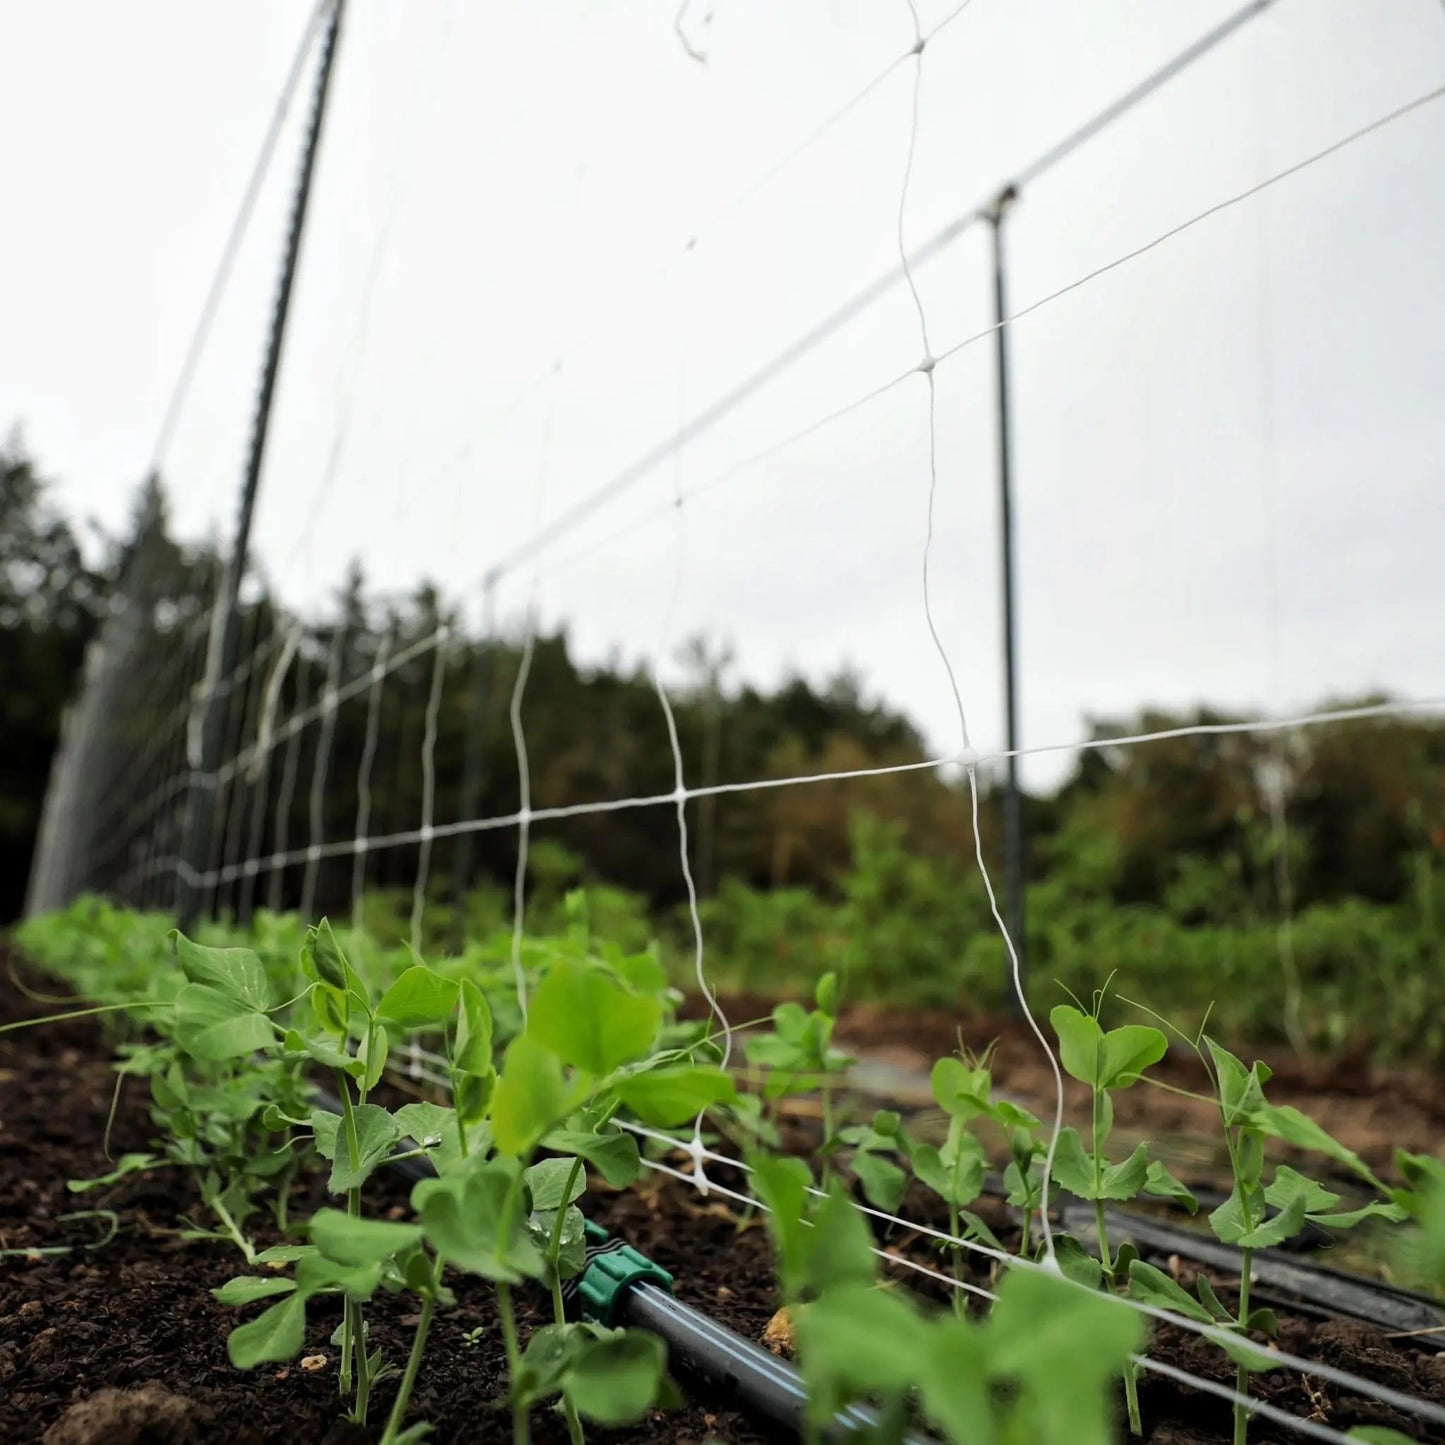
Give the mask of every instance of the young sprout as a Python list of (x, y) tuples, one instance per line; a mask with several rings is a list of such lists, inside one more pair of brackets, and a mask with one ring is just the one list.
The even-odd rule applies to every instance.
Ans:
[[(1128, 1201), (1143, 1193), (1174, 1198), (1192, 1211), (1197, 1207), (1193, 1197), (1160, 1160), (1150, 1158), (1148, 1143), (1140, 1143), (1125, 1160), (1114, 1162), (1106, 1151), (1114, 1120), (1113, 1094), (1136, 1085), (1144, 1071), (1163, 1058), (1169, 1044), (1163, 1031), (1147, 1026), (1129, 1025), (1105, 1031), (1097, 1020), (1104, 996), (1100, 990), (1093, 1015), (1067, 1004), (1056, 1007), (1049, 1016), (1060, 1043), (1060, 1060), (1066, 1073), (1089, 1086), (1091, 1095), (1090, 1130), (1087, 1147), (1077, 1128), (1062, 1129), (1055, 1151), (1052, 1177), (1063, 1189), (1094, 1204), (1098, 1253), (1097, 1262), (1067, 1242), (1058, 1257), (1064, 1271), (1107, 1292), (1126, 1285), (1137, 1253), (1130, 1243), (1111, 1253), (1106, 1214), (1108, 1201)], [(1135, 1369), (1131, 1364), (1123, 1375), (1130, 1431), (1142, 1435)]]

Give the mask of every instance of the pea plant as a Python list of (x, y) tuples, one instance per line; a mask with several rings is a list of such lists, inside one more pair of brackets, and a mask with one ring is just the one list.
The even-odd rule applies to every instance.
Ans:
[(277, 982), (251, 950), (205, 948), (172, 931), (173, 960), (148, 954), (144, 977), (121, 971), (109, 984), (127, 997), (103, 1006), (121, 1011), (146, 1033), (118, 1045), (117, 1094), (128, 1077), (148, 1078), (151, 1095), (150, 1118), (159, 1130), (154, 1151), (126, 1154), (111, 1171), (95, 1179), (69, 1181), (74, 1193), (110, 1186), (133, 1172), (177, 1165), (193, 1172), (208, 1222), (190, 1222), (181, 1237), (219, 1239), (234, 1245), (250, 1264), (258, 1258), (247, 1223), (264, 1201), (270, 1200), (278, 1228), (285, 1229), (288, 1190), (300, 1164), (284, 1113), (302, 1107), (307, 1091), (297, 1063), (284, 1057), (278, 1046), (283, 1029), (273, 1016), (288, 1008)]
[[(1108, 1201), (1128, 1201), (1142, 1194), (1169, 1197), (1194, 1212), (1198, 1205), (1189, 1190), (1175, 1178), (1161, 1160), (1150, 1158), (1148, 1143), (1141, 1142), (1125, 1160), (1113, 1161), (1107, 1148), (1114, 1121), (1113, 1094), (1136, 1085), (1146, 1069), (1163, 1059), (1169, 1044), (1164, 1032), (1145, 1025), (1126, 1025), (1105, 1031), (1097, 1018), (1103, 1002), (1103, 991), (1096, 995), (1092, 1014), (1067, 1004), (1054, 1008), (1049, 1017), (1059, 1041), (1061, 1064), (1066, 1072), (1090, 1088), (1090, 1127), (1088, 1144), (1073, 1126), (1061, 1130), (1055, 1148), (1052, 1179), (1067, 1192), (1094, 1204), (1098, 1258), (1089, 1257), (1072, 1241), (1065, 1241), (1057, 1256), (1061, 1265), (1073, 1278), (1108, 1292), (1127, 1287), (1138, 1252), (1128, 1242), (1111, 1252), (1106, 1212)], [(1130, 1364), (1123, 1375), (1130, 1431), (1142, 1435), (1135, 1367)]]
[(821, 1102), (823, 1136), (819, 1151), (828, 1160), (842, 1141), (837, 1137), (834, 1110), (837, 1081), (854, 1060), (831, 1044), (837, 1020), (839, 993), (837, 975), (829, 972), (817, 984), (811, 1011), (795, 1001), (784, 1002), (773, 1009), (771, 1030), (750, 1035), (745, 1046), (749, 1064), (767, 1071), (762, 1087), (762, 1096), (771, 1103), (774, 1125), (778, 1100), (788, 1096), (818, 1090)]
[(1009, 1270), (999, 1285), (997, 1302), (981, 1322), (958, 1313), (927, 1314), (903, 1292), (880, 1287), (872, 1238), (860, 1214), (836, 1181), (826, 1190), (815, 1190), (808, 1167), (798, 1159), (762, 1155), (752, 1158), (753, 1182), (768, 1209), (781, 1289), (793, 1317), (807, 1393), (803, 1436), (812, 1445), (824, 1439), (835, 1413), (868, 1400), (870, 1440), (900, 1442), (917, 1415), (956, 1445), (985, 1441), (1011, 1445), (1103, 1445), (1111, 1439), (1109, 1382), (1126, 1366), (1142, 1339), (1143, 1322), (1135, 1310), (1039, 1270)]
[[(1237, 1365), (1237, 1393), (1247, 1395), (1250, 1374), (1272, 1367), (1268, 1353), (1248, 1342), (1251, 1335), (1275, 1336), (1279, 1326), (1271, 1310), (1251, 1308), (1250, 1295), (1254, 1254), (1260, 1249), (1280, 1245), (1311, 1225), (1345, 1230), (1374, 1215), (1398, 1222), (1406, 1216), (1404, 1207), (1360, 1158), (1295, 1107), (1269, 1104), (1263, 1090), (1272, 1073), (1261, 1061), (1249, 1066), (1204, 1034), (1192, 1042), (1212, 1082), (1234, 1186), (1227, 1200), (1208, 1217), (1217, 1239), (1240, 1248), (1240, 1284), (1234, 1309), (1223, 1304), (1203, 1272), (1199, 1276), (1194, 1297), (1161, 1271), (1136, 1258), (1129, 1266), (1129, 1285), (1134, 1297), (1229, 1333), (1222, 1346)], [(1270, 1140), (1322, 1155), (1349, 1170), (1382, 1196), (1354, 1209), (1340, 1210), (1343, 1197), (1286, 1164), (1266, 1167), (1266, 1142)], [(1233, 1442), (1244, 1445), (1250, 1411), (1242, 1399), (1235, 1407)]]
[[(354, 1421), (365, 1423), (372, 1389), (393, 1369), (368, 1342), (365, 1309), (379, 1291), (408, 1291), (419, 1300), (418, 1322), (382, 1437), (384, 1445), (419, 1439), (426, 1426), (404, 1423), (435, 1313), (453, 1300), (444, 1278), (449, 1269), (488, 1280), (494, 1291), (506, 1355), (514, 1441), (528, 1442), (532, 1407), (556, 1397), (574, 1442), (581, 1442), (583, 1419), (611, 1427), (633, 1421), (668, 1393), (663, 1344), (653, 1335), (568, 1320), (561, 1286), (584, 1265), (582, 1196), (587, 1164), (618, 1187), (632, 1182), (641, 1167), (635, 1139), (612, 1122), (622, 1110), (655, 1127), (673, 1127), (733, 1098), (731, 1076), (684, 1050), (658, 1046), (666, 1031), (665, 1001), (604, 960), (561, 951), (541, 978), (520, 1029), (496, 1068), (491, 1010), (478, 987), (417, 963), (403, 971), (379, 997), (368, 987), (324, 921), (308, 935), (304, 957), (314, 1027), (285, 1034), (284, 1050), (331, 1071), (340, 1109), (314, 1108), (308, 1117), (317, 1152), (332, 1163), (328, 1187), (344, 1207), (323, 1207), (307, 1224), (308, 1243), (261, 1253), (260, 1263), (295, 1266), (290, 1277), (241, 1276), (216, 1291), (223, 1303), (239, 1305), (284, 1296), (230, 1333), (229, 1355), (240, 1368), (293, 1358), (303, 1347), (308, 1302), (331, 1294), (343, 1297), (340, 1382)], [(452, 1104), (420, 1102), (389, 1110), (370, 1098), (391, 1049), (413, 1035), (440, 1032)], [(412, 1223), (377, 1218), (367, 1213), (368, 1184), (383, 1163), (425, 1154), (436, 1172), (411, 1190)], [(550, 1291), (554, 1319), (521, 1345), (513, 1290), (530, 1282)]]
[[(914, 1176), (948, 1205), (950, 1234), (955, 1238), (980, 1238), (996, 1249), (1003, 1248), (984, 1221), (966, 1208), (983, 1192), (987, 1154), (973, 1126), (987, 1120), (1002, 1133), (1010, 1157), (1004, 1175), (1007, 1202), (1023, 1213), (1018, 1253), (1027, 1258), (1032, 1250), (1031, 1225), (1040, 1200), (1044, 1146), (1038, 1135), (1039, 1121), (1033, 1114), (1008, 1100), (994, 1098), (989, 1054), (979, 1058), (942, 1057), (931, 1072), (931, 1091), (936, 1102), (950, 1120), (943, 1146), (918, 1145), (911, 1150), (910, 1161)], [(950, 1244), (955, 1278), (961, 1278), (962, 1248), (957, 1244)]]

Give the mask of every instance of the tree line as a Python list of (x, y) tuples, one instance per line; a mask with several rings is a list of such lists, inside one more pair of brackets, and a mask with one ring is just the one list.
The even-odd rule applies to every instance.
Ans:
[[(1352, 896), (1388, 904), (1409, 889), (1415, 860), (1445, 847), (1445, 725), (1424, 717), (1323, 726), (1279, 735), (1213, 734), (1083, 752), (1059, 789), (1024, 800), (1029, 874), (1039, 880), (1065, 870), (1104, 901), (1165, 903), (1184, 920), (1277, 906), (1284, 876), (1293, 907)], [(415, 831), (424, 811), (422, 753), (435, 686), (433, 821), (506, 817), (518, 807), (519, 779), (509, 712), (526, 639), (466, 635), (434, 586), (423, 583), (401, 601), (373, 596), (356, 566), (324, 616), (296, 619), (261, 572), (248, 579), (239, 627), (250, 669), (225, 697), (225, 750), (233, 758), (254, 741), (268, 711), (273, 731), (335, 688), (357, 685), (328, 729), (313, 721), (236, 775), (218, 799), (211, 863), (273, 850), (353, 837), (358, 822), (358, 778), (369, 772), (369, 836)], [(137, 818), (135, 838), (118, 835), (102, 882), (116, 883), (153, 827), (180, 827), (177, 810), (147, 815), (144, 796), (181, 750), (155, 746), (158, 719), (183, 712), (203, 654), (206, 613), (221, 565), (213, 545), (176, 539), (158, 481), (141, 488), (127, 532), (88, 548), (15, 435), (0, 450), (0, 920), (19, 913), (52, 755), (91, 640), (129, 626), (129, 645), (146, 666), (122, 670), (107, 715), (117, 784), (136, 792), (116, 816)], [(973, 851), (968, 802), (959, 785), (925, 769), (835, 783), (744, 791), (688, 801), (691, 859), (705, 897), (730, 879), (758, 888), (800, 887), (836, 897), (852, 861), (852, 820), (862, 812), (888, 823), (911, 855), (962, 867)], [(921, 762), (925, 743), (914, 724), (848, 672), (761, 688), (736, 675), (728, 649), (698, 637), (679, 658), (687, 680), (670, 692), (688, 784), (706, 786)], [(522, 710), (534, 809), (672, 791), (673, 753), (650, 671), (639, 662), (583, 663), (559, 630), (533, 638)], [(536, 824), (537, 860), (574, 859), (583, 875), (670, 906), (682, 895), (675, 810), (655, 805)], [(498, 826), (438, 841), (431, 851), (432, 892), (442, 899), (477, 882), (511, 878), (518, 830)], [(1230, 717), (1204, 707), (1089, 721), (1096, 740)], [(216, 898), (220, 906), (300, 901), (306, 868), (301, 863)], [(420, 851), (414, 842), (367, 855), (367, 887), (410, 887)], [(329, 858), (312, 879), (317, 908), (341, 908), (349, 896), (353, 859)], [(980, 820), (986, 856), (998, 857), (997, 798), (986, 786)], [(415, 653), (374, 689), (368, 680), (379, 660)], [(446, 623), (449, 640), (428, 645)]]

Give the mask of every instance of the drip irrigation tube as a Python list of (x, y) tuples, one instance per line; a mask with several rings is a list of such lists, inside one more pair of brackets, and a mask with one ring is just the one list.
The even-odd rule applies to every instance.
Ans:
[[(1445, 1351), (1445, 1309), (1427, 1297), (1396, 1287), (1369, 1281), (1319, 1265), (1301, 1263), (1270, 1251), (1257, 1251), (1252, 1258), (1252, 1279), (1289, 1308), (1315, 1307), (1333, 1317), (1348, 1317), (1394, 1334), (1417, 1336), (1421, 1346)], [(1241, 1250), (1192, 1231), (1123, 1211), (1107, 1210), (1105, 1218), (1111, 1239), (1129, 1239), (1146, 1255), (1178, 1255), (1224, 1272), (1239, 1275), (1243, 1261)], [(1061, 1216), (1068, 1231), (1087, 1243), (1095, 1234), (1093, 1210), (1065, 1206)]]
[[(586, 1263), (583, 1273), (564, 1290), (564, 1297), (580, 1316), (608, 1326), (627, 1325), (654, 1333), (667, 1344), (669, 1366), (717, 1399), (794, 1436), (801, 1436), (807, 1395), (801, 1375), (791, 1364), (671, 1295), (672, 1276), (625, 1242), (611, 1237), (600, 1225), (587, 1221)], [(877, 1427), (878, 1417), (866, 1407), (850, 1406), (838, 1412), (823, 1433), (828, 1441), (845, 1441)], [(397, 1171), (414, 1180), (432, 1177), (436, 1170), (424, 1155), (387, 1161)], [(319, 1090), (315, 1098), (324, 1108), (339, 1111), (339, 1100)], [(934, 1445), (926, 1436), (911, 1432), (904, 1437), (905, 1445)], [(402, 1151), (415, 1146), (404, 1139)]]

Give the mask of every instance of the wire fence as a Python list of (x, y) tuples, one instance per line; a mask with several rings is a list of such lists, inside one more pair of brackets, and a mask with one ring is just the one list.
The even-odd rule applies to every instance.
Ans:
[[(1043, 179), (1274, 7), (1258, 0), (1233, 13), (937, 227), (921, 245), (907, 244), (926, 80), (935, 45), (963, 40), (974, 8), (965, 2), (926, 28), (910, 5), (914, 38), (706, 220), (662, 270), (671, 276), (896, 80), (911, 70), (900, 188), (888, 201), (895, 223), (897, 260), (700, 409), (689, 411), (687, 353), (678, 365), (676, 426), (544, 518), (539, 495), (559, 461), (549, 412), (536, 460), (516, 472), (539, 499), (531, 532), (484, 551), (469, 587), (430, 597), (349, 594), (324, 618), (283, 606), (269, 593), (243, 601), (235, 666), (217, 671), (207, 647), (225, 581), (211, 570), (191, 575), (178, 612), (170, 558), (140, 553), (122, 580), (68, 719), (50, 785), (27, 901), (32, 913), (58, 907), (84, 891), (167, 910), (189, 889), (205, 912), (246, 919), (260, 906), (359, 917), (367, 889), (385, 885), (410, 892), (410, 941), (420, 948), (428, 898), (460, 894), (498, 858), (438, 854), (440, 846), (497, 834), (509, 840), (518, 998), (525, 1011), (524, 942), (530, 842), (538, 825), (647, 812), (651, 830), (675, 829), (678, 867), (692, 932), (692, 976), (713, 1013), (726, 1059), (734, 1037), (710, 977), (691, 823), (704, 800), (900, 775), (952, 776), (955, 802), (972, 816), (974, 861), (1013, 974), (1013, 993), (1052, 1069), (1056, 1089), (1045, 1188), (1063, 1120), (1063, 1085), (1054, 1051), (1030, 1012), (1018, 944), (998, 903), (979, 825), (980, 795), (1001, 762), (1094, 750), (1143, 750), (1179, 737), (1255, 737), (1445, 713), (1445, 684), (1419, 696), (1099, 737), (1079, 734), (1005, 748), (976, 746), (969, 692), (978, 667), (965, 665), (936, 614), (938, 581), (950, 571), (935, 515), (940, 490), (958, 484), (939, 448), (941, 389), (970, 349), (1310, 174), (1382, 146), (1394, 130), (1438, 115), (1445, 84), (1418, 91), (1067, 281), (951, 341), (929, 301), (927, 271), (973, 232), (1001, 226), (1017, 193)], [(730, 779), (699, 779), (681, 739), (662, 662), (677, 643), (677, 599), (707, 538), (704, 502), (767, 468), (786, 474), (793, 458), (887, 403), (908, 420), (925, 459), (922, 547), (917, 556), (918, 613), (951, 697), (958, 742), (908, 761)], [(666, 733), (667, 755), (649, 760), (648, 782), (554, 801), (533, 796), (526, 701), (544, 597), (571, 587), (642, 533), (660, 538), (656, 573), (672, 579), (641, 643)], [(825, 350), (850, 346), (851, 327), (882, 313), (911, 326), (907, 366), (881, 357), (864, 389), (724, 460), (687, 468), (693, 452)], [(345, 457), (355, 414), (355, 390), (342, 398), (324, 470), (300, 515), (289, 559), (315, 552), (326, 507), (346, 498)], [(636, 1130), (653, 1144), (687, 1159), (687, 1169), (650, 1156), (647, 1167), (754, 1208), (760, 1201), (716, 1177), (746, 1165), (703, 1146), (700, 1128), (690, 1140)], [(1370, 1397), (1439, 1428), (1445, 1411), (1320, 1362), (1276, 1350), (1273, 1363)], [(451, 480), (473, 476), (486, 426), (476, 426), (439, 466), (424, 467), (409, 493), (425, 505)], [(522, 384), (492, 418), (499, 422), (555, 401), (571, 353), (559, 347), (558, 358)], [(1248, 1409), (1309, 1438), (1344, 1441), (1342, 1432), (1251, 1398)], [(164, 454), (207, 334), (203, 318), (156, 448)], [(873, 1210), (879, 1221), (991, 1258), (988, 1246)], [(482, 769), (515, 784), (516, 805), (489, 811), (478, 803)], [(214, 311), (254, 199), (254, 177), (204, 314)], [(1147, 1358), (1140, 1364), (1235, 1403), (1244, 1396)], [(878, 1251), (889, 1265), (983, 1294), (889, 1248)], [(1215, 1339), (1223, 1332), (1167, 1312), (1123, 1301), (1178, 1329)], [(187, 811), (200, 803), (208, 819), (203, 853), (188, 853)], [(498, 597), (508, 597), (522, 619), (519, 641), (498, 627)], [(218, 757), (206, 767), (200, 735), (205, 717), (217, 719)], [(493, 675), (506, 641), (516, 654), (509, 690)], [(658, 494), (631, 517), (618, 515), (623, 501), (650, 485)], [(445, 1083), (439, 1059), (412, 1058), (412, 1074)], [(457, 815), (438, 815), (439, 779), (447, 780)], [(299, 57), (278, 107), (278, 124), (298, 83)], [(277, 139), (274, 123), (255, 173), (262, 176)], [(820, 538), (798, 535), (795, 552), (804, 558)], [(368, 289), (383, 275), (380, 247), (369, 271)], [(327, 8), (319, 5), (305, 33), (309, 45)], [(1053, 1265), (1045, 1196), (1045, 1262)]]

